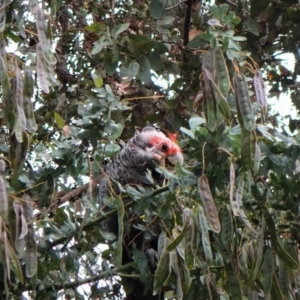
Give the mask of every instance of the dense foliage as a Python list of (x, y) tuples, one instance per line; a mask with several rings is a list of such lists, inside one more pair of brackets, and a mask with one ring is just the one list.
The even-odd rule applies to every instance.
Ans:
[[(121, 1), (4, 0), (0, 3), (1, 159), (0, 164), (0, 283), (1, 299), (20, 299), (21, 295), (29, 299), (98, 299), (119, 299), (131, 288), (130, 278), (139, 278), (156, 294), (162, 290), (166, 298), (187, 299), (300, 299), (299, 234), (300, 141), (296, 131), (299, 122), (293, 117), (275, 114), (267, 107), (268, 97), (284, 93), (291, 98), (297, 112), (300, 108), (300, 92), (298, 80), (300, 57), (300, 6), (298, 1), (240, 0), (217, 1), (210, 7), (210, 1), (178, 0)], [(132, 254), (132, 262), (122, 266), (120, 256), (122, 235), (117, 243), (106, 247), (111, 234), (101, 231), (100, 221), (105, 219), (105, 214), (99, 211), (96, 186), (105, 167), (137, 129), (151, 124), (167, 132), (178, 132), (178, 142), (183, 150), (186, 163), (171, 170), (160, 168), (166, 179), (164, 186), (153, 189), (127, 187), (121, 197), (132, 199), (123, 206), (122, 200), (110, 214), (117, 214), (120, 222), (127, 226), (122, 212), (133, 212), (141, 217), (138, 226), (146, 240), (159, 235), (155, 267), (149, 265), (149, 254), (138, 248)], [(281, 53), (294, 53), (295, 70), (288, 70), (276, 56)]]

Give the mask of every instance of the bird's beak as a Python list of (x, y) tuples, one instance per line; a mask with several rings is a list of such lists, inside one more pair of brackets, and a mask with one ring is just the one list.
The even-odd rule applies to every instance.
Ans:
[(168, 157), (169, 162), (173, 165), (176, 165), (177, 163), (181, 165), (183, 164), (184, 160), (182, 153), (178, 152), (175, 155), (171, 156)]

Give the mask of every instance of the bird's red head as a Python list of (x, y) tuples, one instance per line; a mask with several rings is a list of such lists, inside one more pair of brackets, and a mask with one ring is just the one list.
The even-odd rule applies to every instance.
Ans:
[(175, 139), (176, 141), (176, 136), (175, 134), (171, 135), (169, 133), (169, 137), (153, 128), (153, 130), (147, 130), (143, 132), (142, 132), (147, 140), (149, 145), (159, 151), (161, 155), (166, 158), (173, 164), (175, 165), (176, 163), (183, 164), (183, 157), (181, 152), (182, 152), (181, 148), (176, 144)]

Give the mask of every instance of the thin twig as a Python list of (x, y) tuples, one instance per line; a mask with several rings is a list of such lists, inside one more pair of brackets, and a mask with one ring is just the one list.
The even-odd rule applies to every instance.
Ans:
[(166, 11), (173, 9), (180, 5), (187, 2), (186, 1), (187, 0), (182, 1), (172, 6), (165, 8)]
[(232, 5), (237, 6), (239, 6), (237, 4), (229, 0), (225, 0)]
[(165, 96), (163, 95), (154, 95), (152, 96), (148, 96), (138, 97), (128, 98), (124, 98), (124, 101), (138, 100), (147, 99), (152, 99), (161, 98), (165, 98)]
[(208, 143), (206, 141), (203, 145), (202, 150), (202, 165), (203, 163), (202, 170), (202, 174), (204, 174), (205, 168), (205, 152), (204, 152), (206, 144)]

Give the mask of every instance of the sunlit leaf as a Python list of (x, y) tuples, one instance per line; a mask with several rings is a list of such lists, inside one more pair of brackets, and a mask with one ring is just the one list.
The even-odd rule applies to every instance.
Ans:
[(105, 24), (101, 22), (97, 22), (85, 27), (85, 30), (98, 34), (99, 34), (105, 30), (106, 29), (106, 25)]
[(103, 83), (103, 78), (99, 76), (95, 73), (92, 73), (92, 76), (95, 86), (98, 88), (102, 87)]
[(120, 75), (122, 79), (126, 80), (130, 80), (132, 79), (138, 74), (140, 67), (139, 63), (138, 63), (135, 61), (131, 62), (130, 62), (129, 66), (122, 65), (120, 69)]
[(65, 120), (56, 112), (54, 112), (54, 118), (57, 125), (59, 129), (62, 129), (63, 128), (65, 124)]
[(121, 33), (128, 29), (128, 28), (130, 24), (128, 23), (123, 23), (125, 24), (120, 24), (116, 26), (112, 29), (111, 34), (113, 39), (116, 40)]

